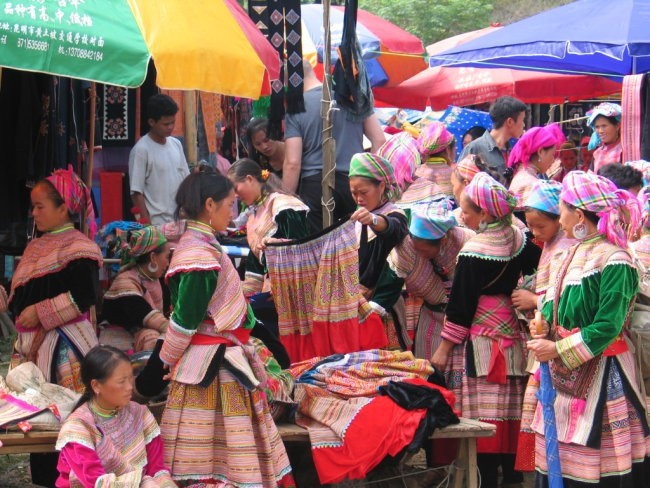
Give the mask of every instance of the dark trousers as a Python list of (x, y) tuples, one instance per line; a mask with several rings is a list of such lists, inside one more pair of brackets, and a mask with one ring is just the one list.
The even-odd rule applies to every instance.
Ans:
[[(322, 172), (315, 175), (301, 178), (299, 188), (299, 195), (303, 202), (309, 207), (308, 220), (314, 232), (317, 232), (323, 229), (322, 210)], [(333, 215), (333, 223), (351, 213), (355, 211), (357, 206), (352, 197), (349, 187), (349, 181), (347, 173), (335, 171), (335, 188), (333, 192), (333, 196), (335, 204)]]

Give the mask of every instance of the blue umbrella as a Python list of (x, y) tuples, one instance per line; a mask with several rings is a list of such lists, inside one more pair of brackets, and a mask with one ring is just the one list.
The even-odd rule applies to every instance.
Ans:
[(650, 71), (650, 0), (580, 0), (525, 19), (431, 57), (430, 66), (451, 66), (500, 67), (568, 73), (593, 74), (616, 77)]
[(563, 488), (563, 482), (559, 454), (555, 416), (554, 403), (556, 396), (556, 391), (552, 384), (549, 366), (547, 362), (540, 362), (540, 386), (536, 396), (542, 405), (544, 423), (544, 427), (546, 454), (548, 470), (548, 484), (549, 488)]

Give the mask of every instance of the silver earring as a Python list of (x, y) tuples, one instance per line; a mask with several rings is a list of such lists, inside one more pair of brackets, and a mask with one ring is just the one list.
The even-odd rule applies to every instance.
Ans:
[(157, 264), (152, 262), (150, 262), (147, 264), (147, 268), (150, 273), (152, 273), (152, 274), (157, 272), (159, 268)]
[(573, 226), (572, 231), (574, 237), (578, 240), (582, 240), (586, 238), (587, 236), (588, 231), (586, 225), (583, 223), (578, 223)]
[(482, 220), (479, 224), (478, 227), (478, 231), (479, 233), (483, 232), (487, 229), (488, 225), (487, 222)]

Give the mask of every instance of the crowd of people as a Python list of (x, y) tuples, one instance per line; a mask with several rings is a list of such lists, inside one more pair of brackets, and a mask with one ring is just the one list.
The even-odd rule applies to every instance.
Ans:
[[(536, 470), (536, 487), (549, 486), (550, 470), (544, 425), (549, 420), (536, 394), (541, 387), (540, 365), (548, 365), (556, 398), (554, 406), (560, 468), (565, 487), (642, 487), (650, 482), (650, 429), (644, 385), (648, 378), (628, 333), (637, 295), (650, 262), (650, 193), (648, 163), (621, 161), (619, 105), (606, 103), (591, 111), (593, 163), (582, 160), (556, 124), (524, 130), (526, 106), (512, 97), (497, 98), (490, 111), (493, 127), (466, 144), (456, 163), (456, 139), (441, 122), (429, 122), (416, 136), (403, 132), (387, 141), (374, 116), (354, 123), (341, 112), (333, 128), (337, 139), (335, 216), (354, 223), (358, 261), (357, 294), (380, 320), (368, 322), (369, 347), (409, 351), (443, 373), (462, 416), (495, 424), (496, 436), (478, 440), (478, 463), (483, 487), (521, 483), (522, 472)], [(36, 184), (30, 195), (39, 236), (29, 243), (13, 277), (8, 297), (0, 293), (0, 304), (12, 312), (17, 326), (16, 361), (34, 361), (47, 379), (83, 394), (77, 407), (61, 428), (55, 476), (40, 483), (56, 487), (119, 486), (294, 486), (291, 466), (273, 417), (268, 378), (280, 378), (291, 362), (274, 314), (262, 323), (255, 318), (263, 295), (265, 308), (278, 298), (267, 256), (269, 246), (288, 246), (322, 233), (321, 214), (320, 84), (306, 66), (305, 113), (287, 118), (285, 142), (268, 140), (264, 125), (253, 120), (248, 132), (254, 153), (235, 162), (227, 172), (190, 172), (170, 135), (176, 110), (162, 94), (148, 102), (150, 133), (134, 148), (130, 162), (133, 199), (151, 225), (114, 233), (123, 266), (104, 297), (99, 319), (95, 318), (102, 254), (94, 241), (94, 214), (86, 186), (71, 170), (60, 170)], [(245, 229), (249, 253), (242, 278), (217, 239), (234, 225)], [(134, 379), (126, 352), (154, 350), (148, 372), (156, 386)], [(149, 396), (169, 388), (160, 427), (145, 407), (131, 400), (133, 395)], [(86, 225), (90, 238), (73, 226), (78, 215)], [(363, 153), (361, 134), (367, 133), (373, 147)], [(162, 302), (168, 291), (171, 314)], [(265, 167), (253, 160), (262, 154)]]

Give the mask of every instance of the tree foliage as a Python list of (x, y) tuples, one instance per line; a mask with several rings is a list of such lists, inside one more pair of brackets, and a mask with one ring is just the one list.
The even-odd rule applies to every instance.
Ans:
[(489, 25), (493, 7), (492, 2), (488, 0), (440, 0), (436, 1), (428, 0), (359, 0), (359, 6), (387, 20), (419, 37), (426, 45), (453, 35), (485, 27)]

